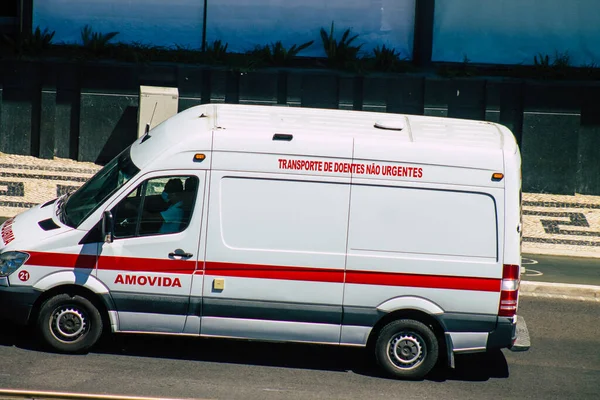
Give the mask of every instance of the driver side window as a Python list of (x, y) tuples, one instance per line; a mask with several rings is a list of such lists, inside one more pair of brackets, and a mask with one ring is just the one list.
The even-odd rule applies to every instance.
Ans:
[(195, 202), (199, 180), (194, 176), (169, 176), (149, 179), (145, 181), (131, 192), (118, 204), (111, 210), (115, 222), (114, 233), (116, 239), (152, 235), (176, 233), (183, 231), (189, 224)]

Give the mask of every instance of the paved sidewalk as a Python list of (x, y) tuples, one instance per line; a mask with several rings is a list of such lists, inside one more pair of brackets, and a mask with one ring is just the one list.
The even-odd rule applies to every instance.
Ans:
[[(523, 253), (600, 258), (600, 196), (586, 196), (580, 195), (570, 196), (524, 193), (523, 198)], [(0, 217), (11, 217), (37, 204), (54, 198), (83, 184), (100, 166), (90, 163), (84, 163), (66, 159), (44, 160), (32, 157), (11, 155), (0, 153)]]
[(522, 202), (523, 212), (523, 238), (522, 249), (523, 253), (600, 258), (600, 196), (590, 196), (578, 195), (572, 196), (524, 193)]

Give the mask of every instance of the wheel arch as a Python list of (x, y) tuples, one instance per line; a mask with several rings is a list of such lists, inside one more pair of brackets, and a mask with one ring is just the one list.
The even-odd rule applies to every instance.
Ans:
[(372, 328), (367, 341), (367, 349), (373, 349), (381, 330), (389, 323), (395, 320), (406, 319), (410, 319), (418, 321), (429, 327), (433, 332), (438, 342), (438, 345), (440, 349), (439, 356), (439, 361), (447, 361), (447, 346), (444, 327), (440, 320), (435, 315), (427, 313), (422, 310), (409, 308), (392, 311), (382, 316)]
[(33, 305), (28, 322), (30, 326), (34, 325), (37, 322), (42, 305), (49, 299), (61, 294), (67, 294), (71, 296), (77, 295), (85, 298), (91, 302), (97, 309), (101, 316), (104, 333), (105, 331), (110, 330), (111, 324), (108, 312), (110, 309), (114, 309), (111, 299), (108, 294), (103, 295), (95, 292), (88, 288), (80, 285), (72, 284), (62, 284), (43, 292), (38, 298)]

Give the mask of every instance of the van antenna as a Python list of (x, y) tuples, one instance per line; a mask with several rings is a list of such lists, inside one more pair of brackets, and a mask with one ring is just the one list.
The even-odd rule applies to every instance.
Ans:
[(150, 127), (154, 117), (157, 105), (157, 101), (154, 106), (153, 112), (149, 123), (146, 123), (144, 135), (144, 137), (141, 142), (142, 143), (151, 137), (149, 134)]
[(151, 125), (153, 120), (158, 102), (155, 102), (155, 103), (152, 115), (150, 121), (147, 125), (147, 129), (149, 130), (149, 128)]

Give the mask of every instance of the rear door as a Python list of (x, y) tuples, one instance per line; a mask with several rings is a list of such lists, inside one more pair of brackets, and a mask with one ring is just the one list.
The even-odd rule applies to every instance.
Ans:
[[(201, 217), (205, 177), (205, 172), (180, 170), (148, 174), (141, 178), (136, 188), (112, 203), (107, 209), (113, 213), (115, 238), (112, 243), (102, 243), (99, 252), (97, 276), (109, 288), (118, 315), (119, 331), (183, 333), (188, 313), (190, 292), (194, 278), (202, 280), (202, 275), (194, 276), (198, 258), (198, 246), (201, 227)], [(165, 187), (171, 192), (163, 196)]]
[(373, 314), (373, 318), (359, 320), (362, 332), (367, 332), (376, 320), (377, 306), (395, 298), (399, 307), (416, 307), (423, 299), (443, 309), (446, 326), (454, 332), (473, 332), (484, 344), (487, 333), (495, 328), (500, 294), (500, 280), (502, 276), (502, 262), (500, 250), (503, 246), (504, 228), (503, 219), (498, 217), (498, 210), (504, 209), (504, 190), (491, 180), (493, 171), (458, 166), (448, 153), (440, 152), (433, 165), (420, 162), (409, 147), (383, 141), (377, 143), (358, 138), (355, 143), (355, 163), (366, 163), (378, 157), (383, 160), (371, 164), (376, 168), (370, 179), (357, 175), (353, 175), (348, 241), (348, 252), (344, 298), (344, 317), (348, 318), (365, 307), (365, 315)]

